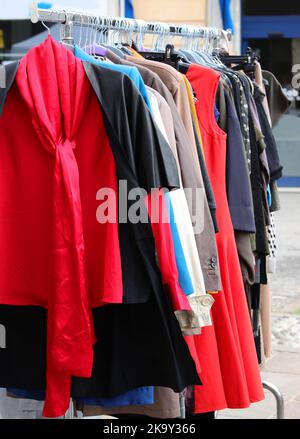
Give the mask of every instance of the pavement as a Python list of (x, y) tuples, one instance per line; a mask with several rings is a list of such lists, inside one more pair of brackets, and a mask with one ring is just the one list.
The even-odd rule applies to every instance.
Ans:
[[(273, 328), (272, 332), (273, 352), (271, 359), (267, 361), (264, 369), (261, 373), (263, 381), (267, 381), (277, 386), (284, 398), (285, 419), (300, 419), (300, 220), (300, 190), (280, 192), (282, 210), (276, 213), (276, 223), (278, 248), (277, 267), (276, 274), (272, 275), (271, 285), (272, 297), (272, 320)], [(265, 389), (265, 400), (259, 403), (253, 404), (250, 408), (242, 410), (226, 410), (218, 412), (218, 419), (276, 419), (276, 401), (274, 397), (269, 391)]]

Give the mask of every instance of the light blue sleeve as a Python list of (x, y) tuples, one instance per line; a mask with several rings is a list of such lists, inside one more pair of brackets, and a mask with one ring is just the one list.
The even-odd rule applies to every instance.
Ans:
[(194, 293), (194, 288), (187, 265), (177, 226), (171, 199), (169, 193), (166, 193), (165, 196), (167, 208), (169, 215), (170, 225), (173, 242), (175, 256), (176, 262), (179, 278), (179, 282), (180, 286), (184, 292), (187, 296)]
[(151, 111), (151, 106), (148, 94), (145, 85), (141, 76), (137, 68), (133, 67), (110, 63), (96, 59), (91, 55), (87, 53), (82, 49), (78, 46), (75, 46), (74, 55), (80, 60), (89, 62), (94, 65), (95, 65), (115, 71), (118, 71), (127, 75), (132, 81), (138, 89), (143, 97), (150, 111)]

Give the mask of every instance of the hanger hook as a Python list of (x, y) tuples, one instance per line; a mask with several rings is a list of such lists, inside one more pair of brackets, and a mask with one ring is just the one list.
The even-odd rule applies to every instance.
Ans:
[(85, 38), (84, 47), (86, 47), (87, 46), (88, 32), (89, 19), (86, 11), (85, 15), (86, 17), (86, 27)]
[(94, 18), (95, 17), (91, 16), (91, 27), (89, 39), (89, 53), (91, 53), (92, 48), (92, 44), (94, 33)]
[(80, 24), (79, 39), (78, 46), (81, 47), (82, 36), (83, 22), (83, 16), (81, 13), (80, 18)]
[[(48, 36), (51, 35), (51, 31), (50, 27), (47, 26), (44, 21), (41, 20), (41, 22), (44, 27), (48, 32)], [(50, 13), (50, 19), (52, 15), (54, 11), (54, 10), (51, 10)], [(64, 21), (67, 21), (67, 17), (66, 15), (66, 20)]]

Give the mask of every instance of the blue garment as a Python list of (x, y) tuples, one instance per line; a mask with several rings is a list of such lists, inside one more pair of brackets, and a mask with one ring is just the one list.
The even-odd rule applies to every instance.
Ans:
[(128, 18), (134, 18), (134, 12), (133, 1), (131, 0), (125, 0), (125, 17)]
[(270, 208), (272, 204), (272, 195), (270, 185), (268, 185), (267, 190), (267, 195), (268, 207)]
[(178, 230), (176, 223), (170, 195), (169, 193), (166, 193), (165, 196), (167, 208), (169, 216), (171, 232), (173, 240), (174, 250), (177, 268), (178, 269), (179, 281), (180, 286), (184, 292), (186, 296), (187, 296), (195, 292), (193, 284), (190, 276), (181, 242)]
[(137, 68), (133, 67), (116, 64), (114, 64), (99, 60), (87, 53), (78, 46), (76, 44), (74, 52), (75, 56), (83, 61), (86, 61), (98, 66), (123, 73), (127, 75), (137, 87), (144, 99), (149, 109), (151, 110), (151, 106), (146, 88), (142, 78)]
[(220, 113), (218, 109), (216, 103), (214, 106), (214, 114), (216, 122), (218, 123), (220, 117)]
[[(96, 405), (101, 406), (106, 408), (121, 407), (131, 405), (143, 405), (145, 404), (150, 405), (154, 404), (154, 387), (141, 387), (143, 388), (138, 388), (113, 398), (82, 398), (77, 401), (89, 405)], [(44, 391), (30, 391), (26, 390), (9, 388), (8, 391), (9, 392), (20, 398), (29, 399), (39, 401), (44, 401), (45, 397)]]
[(234, 25), (231, 12), (231, 0), (220, 0), (220, 5), (223, 22), (223, 28), (226, 30), (230, 29), (232, 32), (233, 34), (234, 30)]
[(121, 407), (132, 405), (153, 405), (155, 401), (154, 398), (154, 387), (141, 387), (143, 388), (138, 388), (128, 392), (125, 394), (118, 396), (114, 398), (84, 398), (77, 400), (80, 402), (88, 405), (92, 405), (101, 406), (106, 408)]

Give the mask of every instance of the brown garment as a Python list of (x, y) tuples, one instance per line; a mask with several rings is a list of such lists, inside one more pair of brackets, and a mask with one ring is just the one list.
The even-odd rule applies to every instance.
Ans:
[[(199, 210), (198, 215), (201, 214), (201, 218), (197, 218), (197, 221), (203, 221), (203, 230), (199, 233), (195, 233), (195, 237), (202, 270), (205, 284), (206, 291), (219, 291), (221, 287), (219, 263), (214, 227), (209, 208), (205, 192), (203, 180), (200, 168), (195, 162), (193, 154), (193, 150), (184, 126), (172, 96), (170, 92), (158, 75), (146, 68), (140, 68), (141, 66), (137, 65), (139, 71), (146, 85), (158, 91), (164, 98), (168, 104), (172, 113), (175, 132), (176, 145), (180, 167), (183, 186), (184, 189), (192, 189), (193, 197), (187, 197), (189, 209), (193, 223), (195, 222), (196, 210), (196, 205), (194, 200), (196, 199), (196, 189), (200, 189), (203, 196), (203, 208)], [(215, 260), (218, 261), (213, 268), (211, 262)], [(136, 59), (132, 58), (133, 62)]]
[(193, 125), (188, 96), (185, 81), (182, 74), (169, 65), (162, 63), (145, 59), (130, 57), (131, 56), (125, 58), (128, 59), (137, 65), (145, 67), (154, 72), (158, 75), (169, 90), (173, 98), (189, 138), (191, 146), (193, 147), (193, 152), (196, 160), (198, 160), (196, 151), (197, 151), (195, 142)]
[[(263, 73), (259, 64), (256, 73), (256, 81), (265, 95), (263, 102), (264, 107), (269, 120), (270, 126), (278, 122), (283, 113), (288, 109), (289, 103), (282, 91), (281, 87), (275, 76), (268, 72), (264, 72), (264, 76), (266, 77), (269, 83), (268, 96), (267, 100), (266, 89), (263, 80)], [(268, 276), (268, 284), (264, 285), (261, 285), (260, 293), (261, 307), (260, 305), (261, 330), (263, 345), (264, 358), (270, 358), (272, 353), (272, 334), (271, 311), (271, 299), (270, 276)], [(274, 195), (274, 204), (279, 207), (278, 199), (276, 198), (277, 192), (277, 187), (276, 184), (271, 187), (272, 191), (272, 195)], [(270, 103), (275, 106), (271, 111)], [(273, 204), (273, 210), (271, 205), (271, 211), (275, 210)]]
[(160, 387), (154, 387), (154, 397), (155, 403), (152, 405), (133, 405), (122, 407), (105, 408), (98, 406), (92, 406), (84, 405), (83, 412), (84, 416), (112, 415), (125, 414), (131, 414), (147, 416), (154, 418), (163, 419), (180, 418), (180, 409), (179, 394), (168, 388)]
[(265, 86), (263, 80), (263, 76), (261, 67), (260, 63), (258, 63), (256, 64), (255, 75), (255, 81), (264, 95), (263, 101), (262, 103), (268, 119), (269, 121), (270, 126), (272, 126), (272, 123), (270, 111), (267, 99), (266, 94)]
[[(225, 97), (225, 89), (227, 90), (228, 88), (224, 80), (221, 79), (219, 83), (216, 97), (216, 101), (217, 107), (219, 111), (219, 117), (218, 124), (223, 131), (227, 133), (227, 109)], [(230, 88), (229, 91), (230, 96), (232, 95)], [(233, 101), (234, 103), (234, 99), (232, 99)]]
[(235, 239), (238, 252), (241, 269), (242, 273), (243, 281), (249, 285), (253, 285), (255, 278), (255, 261), (251, 243), (251, 234), (247, 232), (235, 231)]
[(263, 78), (266, 79), (268, 84), (265, 86), (266, 94), (269, 106), (272, 124), (273, 127), (278, 123), (283, 114), (287, 111), (291, 104), (291, 103), (287, 98), (282, 89), (281, 85), (275, 76), (270, 72), (266, 71), (262, 71)]
[(202, 138), (199, 123), (197, 116), (196, 108), (195, 103), (195, 98), (193, 94), (193, 90), (191, 85), (186, 77), (183, 74), (183, 78), (185, 82), (189, 103), (192, 119), (193, 126), (194, 128), (194, 132), (198, 138), (200, 143), (201, 150), (204, 157), (204, 152)]
[(157, 100), (160, 112), (168, 139), (168, 142), (174, 155), (178, 167), (179, 175), (180, 173), (180, 169), (179, 160), (177, 152), (175, 133), (173, 118), (172, 113), (169, 106), (166, 101), (160, 93), (156, 90), (150, 87), (149, 86), (150, 91), (154, 94)]

